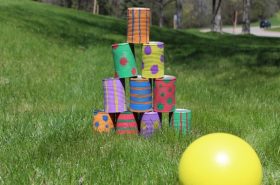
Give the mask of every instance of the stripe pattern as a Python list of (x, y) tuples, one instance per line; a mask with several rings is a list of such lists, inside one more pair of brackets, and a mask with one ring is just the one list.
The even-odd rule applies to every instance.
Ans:
[(138, 129), (136, 121), (133, 113), (128, 111), (127, 111), (119, 114), (116, 126), (116, 133), (121, 135), (128, 134), (138, 134)]
[(173, 114), (170, 125), (175, 129), (178, 134), (183, 135), (185, 136), (191, 129), (191, 124), (192, 114), (191, 110), (187, 109), (176, 109)]
[(109, 78), (103, 80), (104, 98), (104, 108), (105, 112), (110, 113), (114, 113), (126, 111), (125, 96), (125, 91), (120, 79), (116, 78)]
[(156, 112), (145, 112), (141, 120), (140, 131), (140, 135), (145, 136), (143, 137), (147, 138), (151, 136), (152, 136), (155, 131), (161, 128), (161, 124), (159, 114)]
[(127, 15), (128, 19), (127, 36), (127, 42), (130, 43), (147, 43), (149, 42), (150, 24), (150, 9), (148, 8), (128, 8)]
[(130, 111), (137, 112), (144, 112), (151, 111), (152, 109), (152, 94), (151, 85), (148, 79), (145, 79), (139, 76), (139, 77), (130, 79)]

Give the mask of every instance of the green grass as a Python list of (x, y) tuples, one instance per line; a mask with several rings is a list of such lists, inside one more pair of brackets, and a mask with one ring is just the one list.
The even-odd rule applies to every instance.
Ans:
[[(151, 39), (164, 41), (166, 45), (165, 51), (165, 73), (177, 76), (177, 108), (190, 108), (193, 112), (192, 132), (186, 137), (177, 137), (174, 131), (168, 127), (165, 116), (164, 128), (148, 141), (140, 137), (126, 138), (114, 134), (106, 135), (93, 134), (90, 127), (93, 109), (103, 108), (102, 79), (113, 76), (114, 71), (110, 44), (126, 40), (126, 22), (109, 17), (95, 16), (81, 12), (23, 0), (0, 0), (0, 162), (0, 184), (78, 184), (79, 180), (86, 184), (178, 184), (177, 168), (181, 154), (190, 143), (200, 136), (214, 132), (227, 132), (240, 136), (255, 148), (262, 162), (264, 173), (264, 185), (280, 185), (280, 116), (279, 112), (280, 64), (280, 39), (249, 36), (236, 36), (200, 33), (196, 31), (177, 31), (152, 27)], [(140, 66), (140, 48), (136, 47), (138, 65)]]
[(271, 22), (272, 26), (280, 26), (280, 12), (276, 13), (273, 17), (269, 19)]
[(276, 28), (273, 28), (268, 31), (273, 31), (280, 32), (280, 27)]

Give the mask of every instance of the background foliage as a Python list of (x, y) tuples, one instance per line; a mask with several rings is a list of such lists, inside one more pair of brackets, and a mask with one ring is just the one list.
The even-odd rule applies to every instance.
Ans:
[[(153, 12), (153, 24), (158, 25), (159, 23), (159, 4), (162, 3), (169, 2), (164, 8), (164, 26), (169, 27), (173, 27), (173, 16), (176, 12), (176, 0), (98, 0), (100, 8), (100, 14), (104, 15), (108, 15), (115, 16), (121, 18), (126, 18), (126, 13), (127, 7), (133, 7), (131, 6), (142, 7), (150, 7)], [(212, 8), (211, 5), (211, 0), (183, 0), (183, 27), (204, 27), (210, 25)], [(251, 0), (252, 5), (251, 12), (251, 21), (257, 21), (263, 18), (270, 18), (276, 12), (279, 10), (280, 0)], [(240, 25), (242, 22), (242, 6), (243, 0), (222, 0), (222, 20), (224, 25), (232, 24), (234, 12), (236, 9), (239, 13), (238, 21)], [(92, 12), (94, 0), (35, 0), (38, 1), (46, 2), (82, 10)]]

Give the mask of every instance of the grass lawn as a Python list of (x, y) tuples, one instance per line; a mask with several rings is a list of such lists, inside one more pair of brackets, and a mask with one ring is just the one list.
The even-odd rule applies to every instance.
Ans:
[(269, 29), (269, 31), (273, 31), (280, 32), (280, 26), (279, 28), (275, 28)]
[[(165, 74), (175, 75), (177, 79), (176, 99), (178, 108), (190, 108), (193, 112), (192, 132), (186, 137), (176, 137), (174, 130), (170, 129), (165, 117), (162, 130), (149, 140), (138, 137), (128, 139), (114, 134), (106, 135), (93, 134), (91, 130), (92, 109), (103, 109), (102, 79), (113, 76), (114, 72), (111, 50), (111, 43), (126, 42), (126, 21), (102, 16), (94, 16), (90, 14), (24, 0), (0, 0), (0, 184), (77, 184), (81, 181), (86, 184), (178, 184), (177, 168), (181, 154), (190, 143), (202, 135), (215, 132), (226, 132), (240, 136), (254, 147), (262, 162), (264, 173), (263, 185), (280, 185), (280, 93), (280, 39), (243, 36), (220, 35), (211, 33), (206, 34), (195, 31), (178, 31), (153, 27), (151, 33), (151, 39), (165, 42)], [(138, 68), (140, 66), (140, 47), (136, 48)]]

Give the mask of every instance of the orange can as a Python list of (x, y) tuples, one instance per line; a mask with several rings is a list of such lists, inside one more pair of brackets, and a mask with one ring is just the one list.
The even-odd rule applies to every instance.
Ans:
[(149, 42), (150, 28), (150, 9), (148, 8), (128, 8), (127, 14), (128, 18), (127, 37), (127, 42), (130, 43), (134, 43), (138, 44), (143, 43), (147, 43)]

